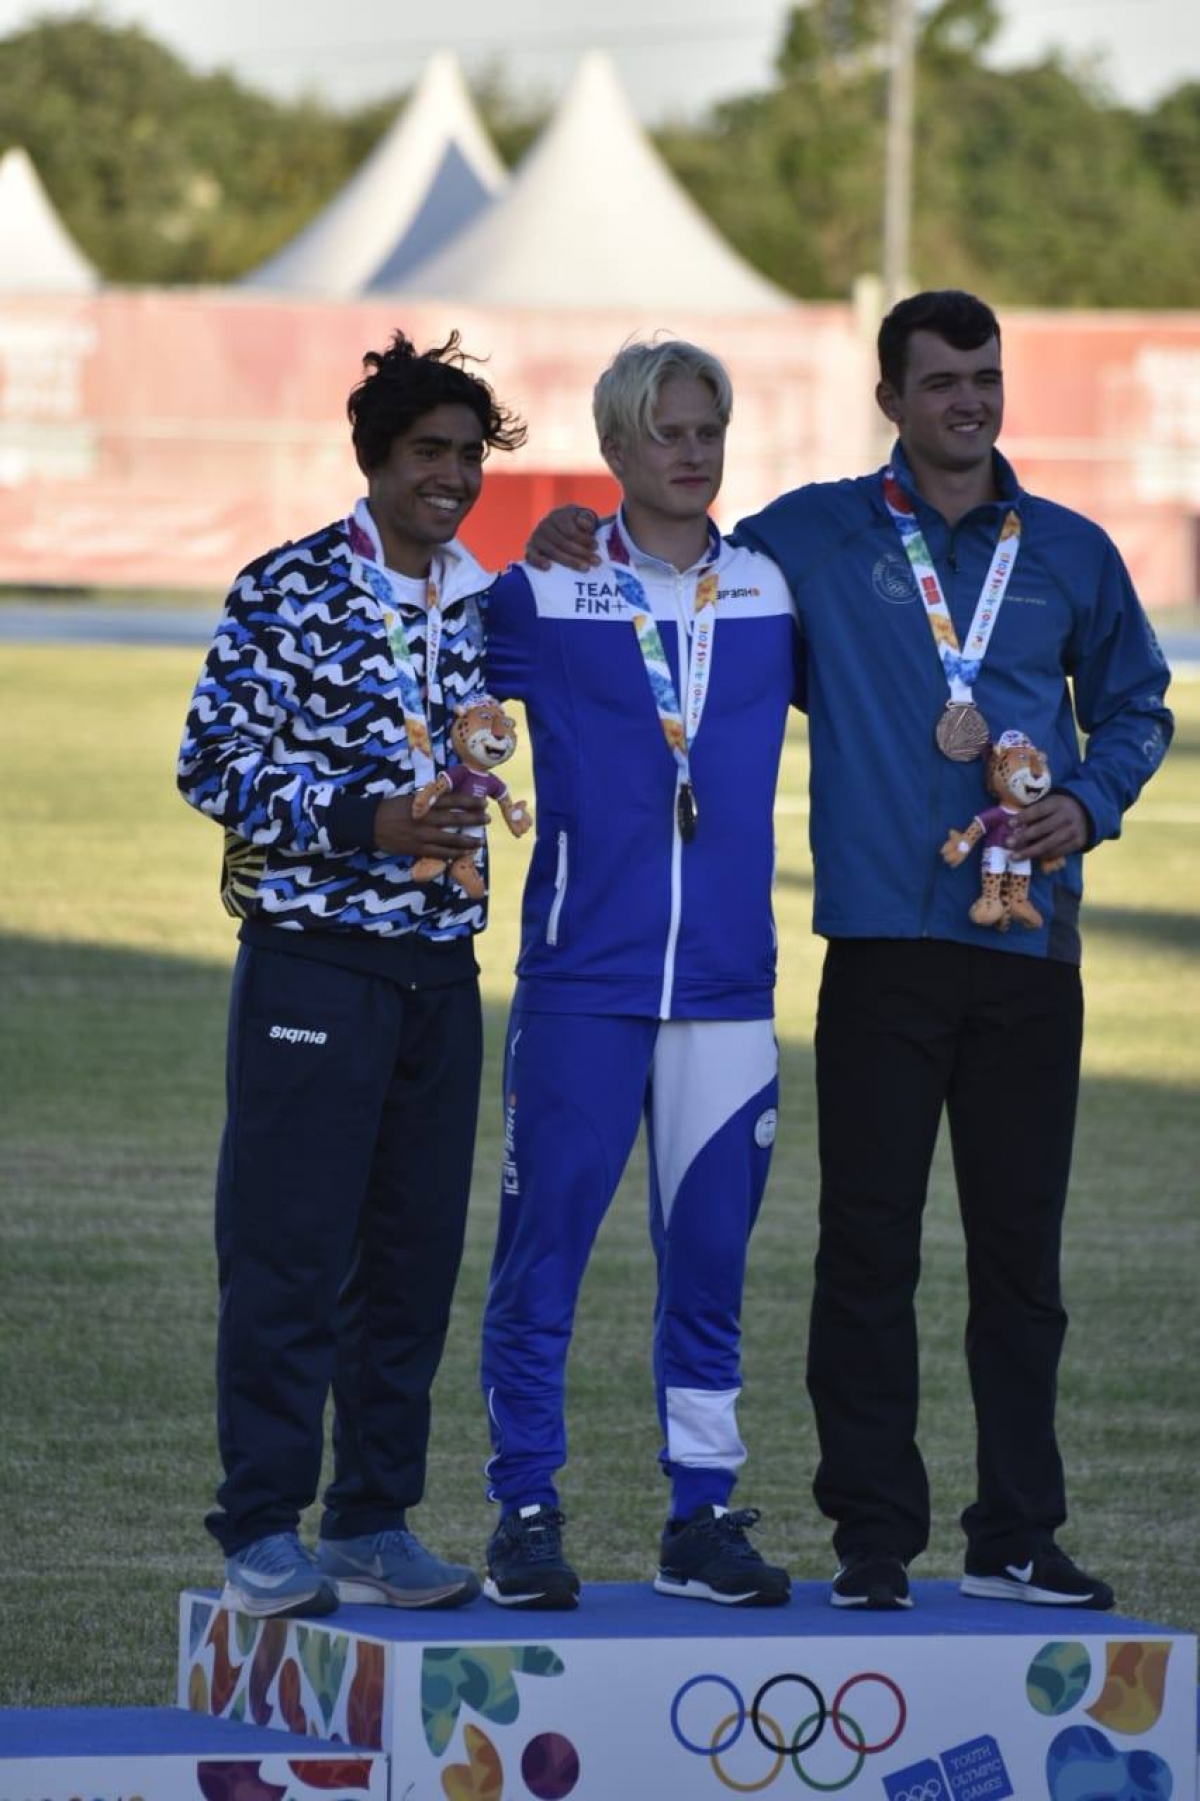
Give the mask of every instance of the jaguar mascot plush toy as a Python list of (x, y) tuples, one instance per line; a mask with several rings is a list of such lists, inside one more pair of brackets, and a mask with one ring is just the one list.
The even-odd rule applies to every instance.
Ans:
[[(960, 866), (976, 843), (983, 842), (981, 893), (969, 909), (969, 916), (976, 925), (1007, 931), (1013, 920), (1030, 929), (1041, 928), (1044, 918), (1029, 898), (1031, 867), (1028, 859), (1015, 860), (1007, 847), (1020, 810), (1043, 798), (1050, 791), (1051, 779), (1047, 758), (1024, 733), (1006, 730), (988, 750), (986, 782), (997, 804), (981, 811), (965, 830), (951, 830), (941, 849), (942, 859), (952, 867)], [(1063, 867), (1065, 858), (1043, 859), (1039, 866), (1045, 874)]]
[[(460, 762), (415, 792), (412, 808), (413, 819), (423, 819), (444, 794), (461, 792), (495, 799), (513, 836), (521, 837), (531, 828), (532, 818), (525, 802), (512, 800), (507, 786), (491, 770), (512, 757), (516, 747), (516, 724), (490, 696), (483, 696), (458, 709), (451, 731), (451, 742)], [(476, 860), (478, 853), (465, 851), (451, 860), (427, 856), (413, 862), (412, 879), (422, 884), (437, 879), (444, 871), (470, 898), (481, 899), (486, 893), (486, 884)]]

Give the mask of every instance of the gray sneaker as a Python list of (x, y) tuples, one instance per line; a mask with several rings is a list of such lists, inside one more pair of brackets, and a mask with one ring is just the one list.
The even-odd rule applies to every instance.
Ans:
[(222, 1604), (254, 1617), (325, 1615), (338, 1607), (337, 1591), (321, 1572), (312, 1553), (300, 1543), (296, 1532), (279, 1532), (256, 1540), (229, 1555), (225, 1560), (226, 1582), (221, 1598)]
[(316, 1561), (324, 1577), (334, 1584), (340, 1601), (370, 1605), (389, 1605), (404, 1608), (454, 1608), (473, 1600), (480, 1592), (479, 1582), (471, 1568), (446, 1562), (424, 1547), (413, 1533), (402, 1527), (346, 1539), (320, 1538)]

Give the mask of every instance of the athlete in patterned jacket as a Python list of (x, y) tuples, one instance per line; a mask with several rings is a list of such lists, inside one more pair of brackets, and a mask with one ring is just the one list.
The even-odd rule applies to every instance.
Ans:
[(775, 1132), (778, 1065), (773, 1027), (773, 798), (795, 672), (797, 634), (791, 598), (774, 564), (725, 544), (706, 511), (720, 486), (731, 395), (727, 372), (707, 351), (669, 341), (626, 347), (599, 381), (594, 408), (601, 447), (625, 497), (602, 539), (603, 561), (590, 580), (520, 566), (503, 575), (487, 600), (489, 686), (525, 702), (538, 790), (537, 838), (525, 893), (519, 979), (508, 1035), (505, 1080), (507, 1150), (499, 1231), (484, 1325), (482, 1370), (494, 1450), (488, 1478), (502, 1517), (488, 1549), (487, 1596), (502, 1605), (566, 1609), (576, 1605), (580, 1581), (563, 1556), (555, 1474), (565, 1458), (564, 1373), (576, 1300), (591, 1247), (645, 1113), (651, 1165), (651, 1232), (659, 1274), (653, 1361), (671, 1504), (655, 1586), (662, 1593), (738, 1605), (783, 1604), (791, 1594), (787, 1570), (765, 1563), (746, 1537), (758, 1514), (729, 1506), (745, 1451), (738, 1432), (740, 1309), (747, 1243), (763, 1194)]
[[(455, 1606), (479, 1593), (475, 1574), (424, 1549), (405, 1522), (423, 1492), (432, 1381), (441, 1355), (463, 1241), (480, 1078), (481, 1020), (473, 942), (486, 908), (446, 881), (413, 882), (413, 861), (473, 849), (487, 802), (463, 794), (414, 821), (412, 793), (449, 760), (453, 709), (483, 689), (479, 594), (490, 580), (454, 537), (480, 490), (486, 449), (516, 447), (525, 433), (466, 364), (456, 339), (420, 355), (399, 332), (386, 353), (371, 353), (347, 407), (367, 492), (350, 517), (263, 556), (238, 575), (193, 698), (180, 755), (179, 784), (187, 801), (226, 827), (222, 899), (242, 921), (228, 1041), (228, 1114), (218, 1171), (216, 1227), (220, 1291), (217, 1373), (219, 1440), (225, 1476), (207, 1523), (226, 1554), (226, 1601), (256, 1615), (329, 1612), (340, 1598), (412, 1606)], [(315, 1557), (296, 1536), (300, 1512), (317, 1495), (329, 1388), (335, 1401), (334, 1463)]]

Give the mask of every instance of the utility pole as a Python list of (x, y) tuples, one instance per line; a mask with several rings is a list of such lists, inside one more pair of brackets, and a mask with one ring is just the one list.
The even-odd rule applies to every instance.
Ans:
[(884, 304), (887, 310), (908, 291), (909, 282), (910, 234), (912, 202), (914, 58), (915, 34), (914, 0), (890, 0), (888, 97), (883, 235), (884, 239), (883, 266)]

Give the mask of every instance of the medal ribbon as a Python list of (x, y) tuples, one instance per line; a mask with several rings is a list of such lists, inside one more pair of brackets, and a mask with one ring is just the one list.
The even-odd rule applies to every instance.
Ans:
[(883, 471), (883, 496), (909, 560), (946, 678), (952, 702), (971, 705), (974, 682), (978, 678), (1012, 573), (1019, 547), (1021, 524), (1017, 510), (1010, 508), (1004, 519), (967, 635), (966, 648), (962, 650), (929, 549), (911, 503), (890, 467)]
[[(662, 641), (644, 586), (632, 569), (629, 549), (615, 519), (606, 545), (618, 591), (631, 610), (635, 632), (663, 733), (679, 772), (679, 786), (691, 788), (689, 749), (699, 730), (711, 676), (717, 608), (718, 582), (715, 567), (721, 548), (721, 538), (715, 527), (709, 522), (709, 549), (696, 586), (688, 668), (686, 719), (678, 698)], [(680, 665), (683, 670), (684, 648), (681, 642)]]
[(443, 626), (436, 557), (426, 582), (427, 622), (425, 656), (425, 693), (424, 697), (390, 579), (382, 563), (382, 548), (365, 503), (361, 501), (351, 522), (351, 542), (361, 558), (367, 582), (382, 611), (384, 625), (395, 668), (396, 683), (417, 786), (422, 786), (436, 778), (437, 762), (426, 710), (426, 697), (431, 705), (443, 699), (437, 670)]
[[(380, 596), (386, 632), (395, 665), (397, 685), (417, 785), (422, 786), (436, 778), (437, 768), (424, 700), (400, 614), (389, 590), (387, 598)], [(426, 694), (430, 702), (440, 695), (436, 672), (442, 628), (439, 587), (432, 570), (427, 582)]]

